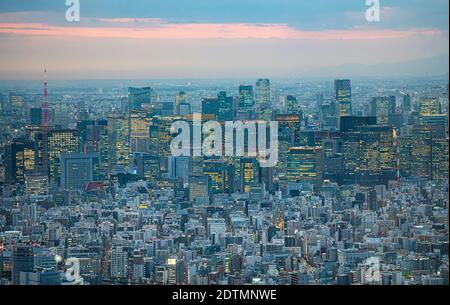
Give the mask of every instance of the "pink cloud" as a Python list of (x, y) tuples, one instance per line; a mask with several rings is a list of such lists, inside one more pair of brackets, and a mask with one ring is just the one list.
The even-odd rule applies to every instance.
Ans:
[(285, 24), (249, 24), (245, 23), (223, 24), (178, 24), (164, 23), (157, 19), (99, 19), (100, 22), (122, 24), (128, 25), (135, 22), (147, 23), (147, 26), (138, 28), (126, 26), (111, 27), (107, 26), (99, 27), (77, 26), (52, 26), (39, 23), (0, 23), (0, 33), (15, 35), (67, 37), (98, 38), (122, 38), (145, 39), (244, 39), (248, 38), (257, 39), (274, 39), (327, 40), (372, 40), (405, 38), (417, 35), (434, 36), (442, 34), (439, 30), (431, 29), (416, 29), (404, 30), (376, 29), (327, 30), (321, 31), (303, 31), (292, 28)]

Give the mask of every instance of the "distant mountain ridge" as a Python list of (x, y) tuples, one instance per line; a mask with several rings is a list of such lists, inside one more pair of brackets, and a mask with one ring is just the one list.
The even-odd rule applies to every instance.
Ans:
[(346, 64), (333, 67), (329, 67), (309, 72), (311, 76), (318, 77), (326, 77), (332, 75), (337, 77), (341, 76), (350, 77), (384, 77), (389, 76), (393, 77), (406, 76), (419, 77), (442, 76), (448, 76), (449, 72), (449, 54), (426, 58), (410, 61), (386, 64), (367, 65), (361, 64)]

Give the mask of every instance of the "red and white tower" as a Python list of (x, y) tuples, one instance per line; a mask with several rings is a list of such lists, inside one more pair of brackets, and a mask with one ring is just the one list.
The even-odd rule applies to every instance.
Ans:
[(48, 100), (47, 83), (48, 82), (47, 77), (47, 72), (46, 67), (44, 73), (45, 73), (44, 84), (44, 99), (42, 111), (42, 125), (43, 127), (47, 127), (50, 126), (51, 122), (49, 110)]

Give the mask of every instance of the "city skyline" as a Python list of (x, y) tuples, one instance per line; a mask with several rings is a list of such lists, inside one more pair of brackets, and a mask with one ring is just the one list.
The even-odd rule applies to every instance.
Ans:
[(449, 147), (448, 2), (437, 0), (353, 0), (349, 1), (263, 0), (120, 1), (116, 0), (0, 0), (0, 223), (0, 286), (128, 286), (146, 286), (145, 294), (173, 301), (207, 302), (218, 301), (291, 301), (300, 286), (323, 286), (319, 293), (336, 298), (337, 293), (326, 293), (329, 286), (381, 286), (449, 286)]

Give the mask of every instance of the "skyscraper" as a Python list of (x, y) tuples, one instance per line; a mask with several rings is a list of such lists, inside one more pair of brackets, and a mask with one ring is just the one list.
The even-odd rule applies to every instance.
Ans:
[(317, 190), (323, 182), (323, 152), (321, 147), (308, 147), (304, 146), (302, 147), (293, 147), (289, 149), (287, 157), (287, 174), (288, 182), (308, 182), (312, 184)]
[(300, 114), (298, 101), (296, 97), (292, 95), (288, 95), (286, 98), (287, 108), (287, 113), (290, 114)]
[(168, 170), (169, 178), (172, 179), (182, 179), (184, 184), (188, 182), (188, 177), (191, 170), (191, 158), (186, 156), (177, 156), (179, 157), (170, 156), (168, 162)]
[(370, 115), (377, 118), (377, 124), (384, 125), (382, 124), (387, 124), (389, 121), (389, 116), (395, 114), (395, 107), (396, 109), (395, 101), (395, 97), (377, 97), (373, 98), (370, 105), (371, 111)]
[(425, 97), (420, 99), (419, 104), (419, 113), (421, 116), (432, 115), (437, 115), (441, 113), (441, 106), (438, 98), (425, 98)]
[(15, 183), (23, 183), (24, 181), (25, 174), (33, 172), (35, 168), (35, 148), (34, 143), (26, 139), (18, 139), (8, 146), (7, 145), (6, 154), (6, 178), (5, 176), (6, 183), (12, 184)]
[(259, 173), (259, 164), (257, 158), (240, 158), (240, 181), (239, 188), (242, 192), (249, 193), (251, 190), (251, 188), (258, 185), (260, 180)]
[(203, 164), (203, 174), (209, 177), (209, 189), (211, 194), (224, 193), (229, 193), (233, 191), (234, 177), (231, 166), (226, 161), (220, 160), (211, 159), (209, 160), (205, 160)]
[(149, 87), (139, 88), (129, 87), (128, 90), (128, 98), (129, 110), (137, 110), (150, 107), (151, 103), (151, 99), (152, 89)]
[(268, 79), (258, 79), (256, 83), (256, 103), (258, 106), (262, 105), (266, 105), (271, 103), (271, 87), (270, 80)]
[(49, 169), (49, 173), (50, 183), (55, 183), (59, 184), (60, 180), (61, 169), (60, 164), (60, 155), (63, 153), (72, 153), (80, 151), (80, 141), (79, 132), (76, 130), (53, 130), (48, 133), (47, 142), (47, 148)]
[(249, 85), (243, 85), (239, 86), (239, 110), (244, 112), (253, 111), (254, 109), (255, 102), (254, 97), (253, 86)]
[(30, 125), (35, 126), (41, 126), (42, 122), (42, 108), (31, 108), (30, 111)]
[(149, 152), (150, 138), (150, 132), (149, 127), (150, 129), (151, 119), (147, 115), (146, 111), (135, 110), (131, 110), (129, 115), (130, 129), (130, 146), (131, 152), (142, 152), (144, 153)]
[(108, 147), (109, 151), (108, 155), (109, 169), (111, 170), (115, 169), (120, 171), (121, 170), (127, 170), (130, 165), (130, 129), (128, 116), (124, 114), (113, 113), (108, 115)]
[(209, 203), (209, 183), (208, 176), (201, 175), (197, 175), (195, 176), (190, 176), (189, 179), (189, 201), (194, 202), (201, 202), (205, 204)]
[(12, 282), (15, 286), (20, 284), (20, 272), (32, 272), (34, 268), (34, 248), (30, 245), (24, 245), (20, 244), (15, 246), (14, 245), (12, 256)]
[(100, 161), (98, 153), (90, 153), (86, 154), (82, 153), (62, 153), (60, 158), (62, 171), (61, 176), (61, 187), (65, 189), (74, 190), (80, 190), (84, 189), (88, 182), (97, 181), (99, 180), (99, 167)]
[(338, 115), (341, 117), (342, 116), (348, 116), (352, 115), (352, 100), (351, 87), (350, 80), (335, 80), (335, 95), (337, 106)]
[(372, 126), (361, 126), (353, 131), (344, 133), (343, 140), (344, 183), (355, 183), (364, 185), (383, 184), (394, 178), (396, 166), (396, 150), (393, 143), (394, 130), (391, 126), (377, 125)]

